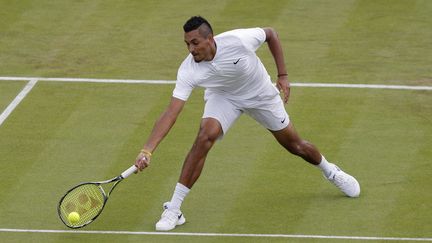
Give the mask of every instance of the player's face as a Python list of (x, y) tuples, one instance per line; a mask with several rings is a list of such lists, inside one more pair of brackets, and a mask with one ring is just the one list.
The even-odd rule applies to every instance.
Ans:
[(193, 56), (195, 62), (207, 61), (211, 61), (213, 59), (214, 55), (214, 40), (212, 35), (210, 34), (206, 37), (202, 36), (199, 31), (199, 29), (198, 29), (185, 33), (184, 38), (186, 44), (189, 51)]

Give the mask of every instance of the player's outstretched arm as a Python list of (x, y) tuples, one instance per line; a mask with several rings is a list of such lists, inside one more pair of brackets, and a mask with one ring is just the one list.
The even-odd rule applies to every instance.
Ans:
[(142, 150), (138, 155), (135, 162), (135, 166), (141, 171), (148, 166), (150, 162), (151, 156), (153, 152), (162, 140), (168, 133), (174, 124), (178, 116), (184, 107), (185, 101), (179, 99), (174, 97), (172, 97), (171, 101), (167, 108), (156, 122), (150, 135)]
[(276, 84), (278, 89), (283, 92), (284, 98), (284, 102), (287, 103), (289, 98), (290, 90), (287, 71), (285, 65), (284, 57), (282, 47), (280, 41), (276, 32), (273, 28), (263, 28), (266, 34), (266, 41), (268, 44), (271, 53), (275, 61), (278, 73), (278, 79)]

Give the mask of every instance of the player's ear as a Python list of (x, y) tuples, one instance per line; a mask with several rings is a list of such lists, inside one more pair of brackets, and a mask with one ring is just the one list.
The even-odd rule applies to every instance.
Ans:
[(209, 33), (211, 34), (208, 34), (207, 39), (212, 43), (214, 43), (215, 42), (213, 34)]

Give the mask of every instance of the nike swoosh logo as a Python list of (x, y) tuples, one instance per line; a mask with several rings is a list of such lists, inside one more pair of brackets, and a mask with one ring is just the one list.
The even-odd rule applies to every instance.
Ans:
[(286, 119), (285, 117), (282, 121), (281, 119), (281, 123), (284, 123)]
[(237, 61), (233, 62), (233, 64), (237, 64), (240, 60), (241, 59), (240, 57)]
[(181, 213), (178, 217), (179, 220), (182, 216), (182, 215)]

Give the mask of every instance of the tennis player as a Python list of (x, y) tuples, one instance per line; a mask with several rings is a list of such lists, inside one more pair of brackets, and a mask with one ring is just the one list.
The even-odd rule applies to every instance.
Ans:
[[(183, 201), (200, 175), (204, 165), (207, 154), (217, 140), (222, 138), (237, 119), (244, 113), (250, 116), (272, 133), (281, 146), (293, 154), (299, 156), (322, 171), (325, 177), (343, 192), (347, 197), (358, 197), (360, 193), (360, 186), (356, 179), (325, 159), (314, 145), (302, 139), (297, 133), (283, 105), (288, 102), (290, 91), (287, 71), (285, 65), (281, 44), (277, 34), (273, 28), (258, 28), (236, 29), (214, 36), (211, 26), (207, 20), (199, 16), (193, 16), (184, 25), (184, 40), (190, 53), (183, 62), (178, 71), (177, 80), (170, 103), (155, 124), (151, 133), (143, 148), (137, 157), (135, 164), (140, 171), (149, 166), (151, 157), (157, 146), (170, 130), (195, 86), (205, 88), (205, 107), (197, 137), (184, 162), (180, 177), (170, 201), (163, 204), (164, 210), (160, 219), (156, 224), (156, 230), (167, 231), (185, 223), (185, 218), (180, 209)], [(273, 57), (277, 68), (277, 78), (276, 87), (272, 83), (271, 78), (255, 52), (266, 41)], [(284, 93), (282, 98), (279, 92)]]

